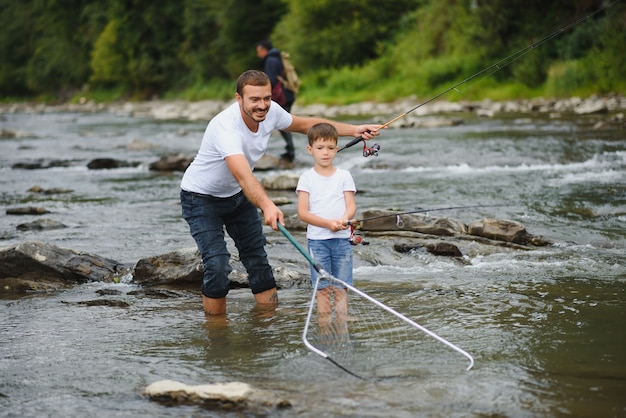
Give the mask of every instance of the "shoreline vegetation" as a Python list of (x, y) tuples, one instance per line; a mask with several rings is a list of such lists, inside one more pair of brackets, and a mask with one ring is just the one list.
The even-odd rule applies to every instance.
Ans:
[[(578, 0), (566, 2), (454, 1), (395, 0), (387, 1), (366, 0), (339, 2), (312, 0), (305, 2), (274, 0), (267, 3), (250, 0), (231, 2), (204, 0), (185, 2), (171, 0), (141, 5), (120, 0), (96, 0), (77, 3), (70, 9), (63, 2), (7, 1), (0, 17), (4, 36), (0, 38), (0, 103), (32, 100), (51, 103), (91, 101), (107, 103), (158, 99), (196, 101), (232, 99), (235, 79), (246, 69), (263, 68), (253, 46), (260, 40), (271, 39), (275, 47), (289, 54), (303, 84), (296, 104), (312, 106), (316, 103), (331, 105), (372, 102), (390, 104), (413, 93), (423, 100), (443, 92), (457, 93), (442, 98), (452, 100), (500, 100), (621, 94), (626, 94), (626, 18), (626, 3), (618, 1)], [(241, 24), (254, 16), (253, 22), (242, 31)]]

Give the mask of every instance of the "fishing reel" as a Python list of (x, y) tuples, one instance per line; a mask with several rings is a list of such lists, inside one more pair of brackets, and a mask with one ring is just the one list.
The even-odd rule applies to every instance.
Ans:
[(363, 237), (355, 233), (354, 225), (350, 224), (350, 236), (349, 240), (350, 244), (354, 245), (358, 245), (360, 244), (365, 245), (369, 245), (369, 241), (365, 241)]
[(366, 157), (373, 156), (378, 157), (378, 154), (381, 148), (379, 144), (375, 144), (371, 147), (367, 147), (366, 143), (367, 142), (363, 141), (363, 156)]

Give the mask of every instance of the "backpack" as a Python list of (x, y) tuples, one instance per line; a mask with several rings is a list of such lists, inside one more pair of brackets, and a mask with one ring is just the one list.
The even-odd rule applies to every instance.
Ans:
[(279, 76), (278, 78), (282, 83), (285, 88), (291, 91), (296, 95), (298, 94), (299, 88), (301, 84), (301, 80), (299, 78), (294, 66), (289, 59), (289, 53), (281, 51), (281, 58), (284, 69), (284, 77)]

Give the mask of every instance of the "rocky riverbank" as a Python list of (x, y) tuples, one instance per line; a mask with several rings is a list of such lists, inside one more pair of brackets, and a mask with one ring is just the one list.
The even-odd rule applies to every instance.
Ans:
[[(493, 117), (505, 113), (528, 114), (545, 114), (554, 119), (566, 114), (583, 115), (595, 114), (610, 115), (611, 119), (623, 121), (623, 113), (626, 109), (626, 97), (618, 95), (599, 96), (595, 95), (587, 98), (574, 97), (565, 99), (539, 98), (503, 101), (452, 101), (437, 100), (422, 106), (423, 98), (409, 97), (389, 103), (365, 102), (346, 105), (327, 105), (319, 104), (303, 105), (296, 102), (292, 110), (294, 114), (316, 116), (331, 118), (344, 118), (355, 117), (373, 119), (383, 123), (396, 116), (415, 108), (410, 114), (394, 123), (392, 127), (415, 126), (429, 127), (440, 123), (449, 124), (455, 122), (448, 120), (442, 122), (423, 118), (427, 116), (460, 113), (472, 113), (484, 117)], [(25, 103), (0, 104), (0, 113), (13, 113), (17, 112), (36, 113), (69, 112), (111, 112), (115, 114), (166, 120), (208, 121), (231, 102), (227, 101), (211, 100), (192, 102), (177, 100), (157, 100), (141, 102), (101, 103), (85, 100), (78, 103), (70, 103), (54, 105)]]

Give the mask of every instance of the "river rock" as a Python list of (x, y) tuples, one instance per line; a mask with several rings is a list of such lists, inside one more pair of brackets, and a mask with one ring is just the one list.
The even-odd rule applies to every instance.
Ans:
[(184, 154), (173, 154), (161, 157), (158, 161), (154, 162), (149, 165), (149, 169), (155, 171), (177, 171), (184, 172), (191, 163), (193, 161), (193, 157), (182, 155)]
[(255, 171), (283, 170), (292, 169), (296, 166), (294, 162), (288, 161), (272, 155), (266, 154), (257, 162), (254, 168)]
[(450, 236), (468, 233), (464, 222), (449, 218), (440, 218), (414, 214), (398, 214), (394, 211), (374, 209), (363, 211), (359, 219), (364, 219), (380, 217), (381, 218), (358, 222), (358, 229), (365, 231), (413, 231), (428, 234)]
[(421, 128), (433, 128), (448, 127), (460, 125), (464, 123), (462, 119), (456, 118), (432, 117), (425, 117), (417, 115), (410, 115), (399, 121), (397, 127), (404, 128), (410, 127)]
[(14, 139), (19, 138), (36, 137), (32, 134), (24, 131), (16, 131), (4, 129), (0, 129), (0, 139)]
[(299, 216), (296, 214), (294, 214), (289, 216), (285, 214), (284, 221), (285, 227), (286, 229), (292, 231), (290, 230), (306, 231), (307, 227), (307, 224), (299, 219)]
[(148, 286), (177, 283), (198, 285), (202, 282), (203, 272), (203, 267), (199, 252), (194, 246), (160, 255), (144, 258), (138, 261), (135, 266), (133, 272), (133, 279), (136, 283)]
[[(203, 267), (200, 254), (196, 247), (190, 247), (161, 255), (140, 259), (135, 266), (133, 273), (133, 279), (135, 283), (146, 286), (157, 286), (162, 285), (200, 288), (203, 275)], [(281, 262), (273, 270), (278, 289), (306, 287), (310, 285), (308, 268), (297, 269), (285, 267), (286, 263)], [(229, 263), (232, 269), (229, 278), (231, 289), (249, 287), (247, 273), (236, 252), (233, 248), (228, 248), (231, 255)], [(270, 246), (265, 249), (270, 251)]]
[(42, 207), (20, 207), (16, 208), (10, 208), (6, 210), (6, 215), (40, 215), (49, 213), (49, 211)]
[(461, 252), (456, 245), (450, 243), (444, 242), (436, 242), (434, 243), (429, 243), (423, 246), (419, 244), (398, 243), (393, 245), (394, 250), (401, 253), (408, 253), (414, 250), (425, 248), (430, 253), (434, 255), (442, 256), (457, 257), (463, 257)]
[(290, 173), (288, 174), (283, 174), (272, 176), (268, 176), (261, 179), (261, 183), (266, 190), (288, 190), (295, 191), (299, 178), (299, 174)]
[(132, 167), (136, 167), (140, 165), (140, 162), (131, 162), (109, 158), (96, 158), (89, 162), (86, 166), (90, 169), (110, 169)]
[(74, 161), (70, 160), (59, 160), (57, 159), (53, 160), (41, 159), (37, 159), (31, 161), (19, 162), (12, 165), (12, 169), (45, 169), (59, 167), (70, 167)]
[[(117, 299), (104, 298), (102, 299), (97, 299), (81, 301), (77, 302), (72, 302), (78, 305), (83, 305), (92, 307), (95, 306), (101, 306), (123, 308), (127, 308), (131, 306), (129, 302)], [(67, 301), (63, 303), (68, 303)]]
[(198, 385), (189, 385), (171, 380), (161, 380), (151, 384), (141, 393), (153, 401), (186, 403), (210, 405), (231, 411), (233, 408), (249, 410), (252, 415), (258, 408), (283, 408), (291, 406), (291, 402), (278, 396), (270, 391), (258, 389), (246, 383), (240, 382), (229, 382)]
[(600, 99), (591, 98), (584, 101), (574, 108), (574, 113), (581, 115), (586, 114), (608, 113), (608, 108), (606, 102)]
[(132, 151), (141, 151), (146, 150), (153, 149), (157, 146), (147, 141), (141, 140), (133, 140), (131, 143), (118, 147), (119, 148), (121, 147), (127, 150)]
[(49, 219), (43, 218), (45, 219), (39, 219), (32, 222), (18, 224), (16, 228), (21, 231), (34, 231), (34, 230), (38, 231), (60, 229), (67, 228), (67, 226), (61, 222)]
[(71, 189), (61, 188), (57, 188), (45, 189), (39, 185), (35, 185), (26, 191), (33, 193), (49, 195), (56, 194), (64, 194), (71, 193), (74, 191)]
[(46, 243), (38, 242), (26, 242), (6, 247), (0, 248), (0, 284), (3, 292), (14, 292), (22, 290), (42, 290), (35, 286), (30, 286), (34, 282), (41, 282), (49, 284), (46, 288), (62, 288), (68, 285), (95, 281), (114, 282), (129, 271), (127, 267), (115, 261), (87, 253), (79, 252), (54, 246)]
[(425, 245), (428, 252), (435, 255), (453, 257), (462, 257), (462, 253), (456, 245), (450, 243), (442, 242), (438, 242), (436, 243), (432, 243)]
[(494, 240), (509, 242), (524, 245), (530, 244), (533, 240), (533, 236), (527, 233), (526, 228), (521, 223), (513, 221), (493, 219), (489, 218), (473, 222), (468, 225), (468, 234), (488, 238)]

